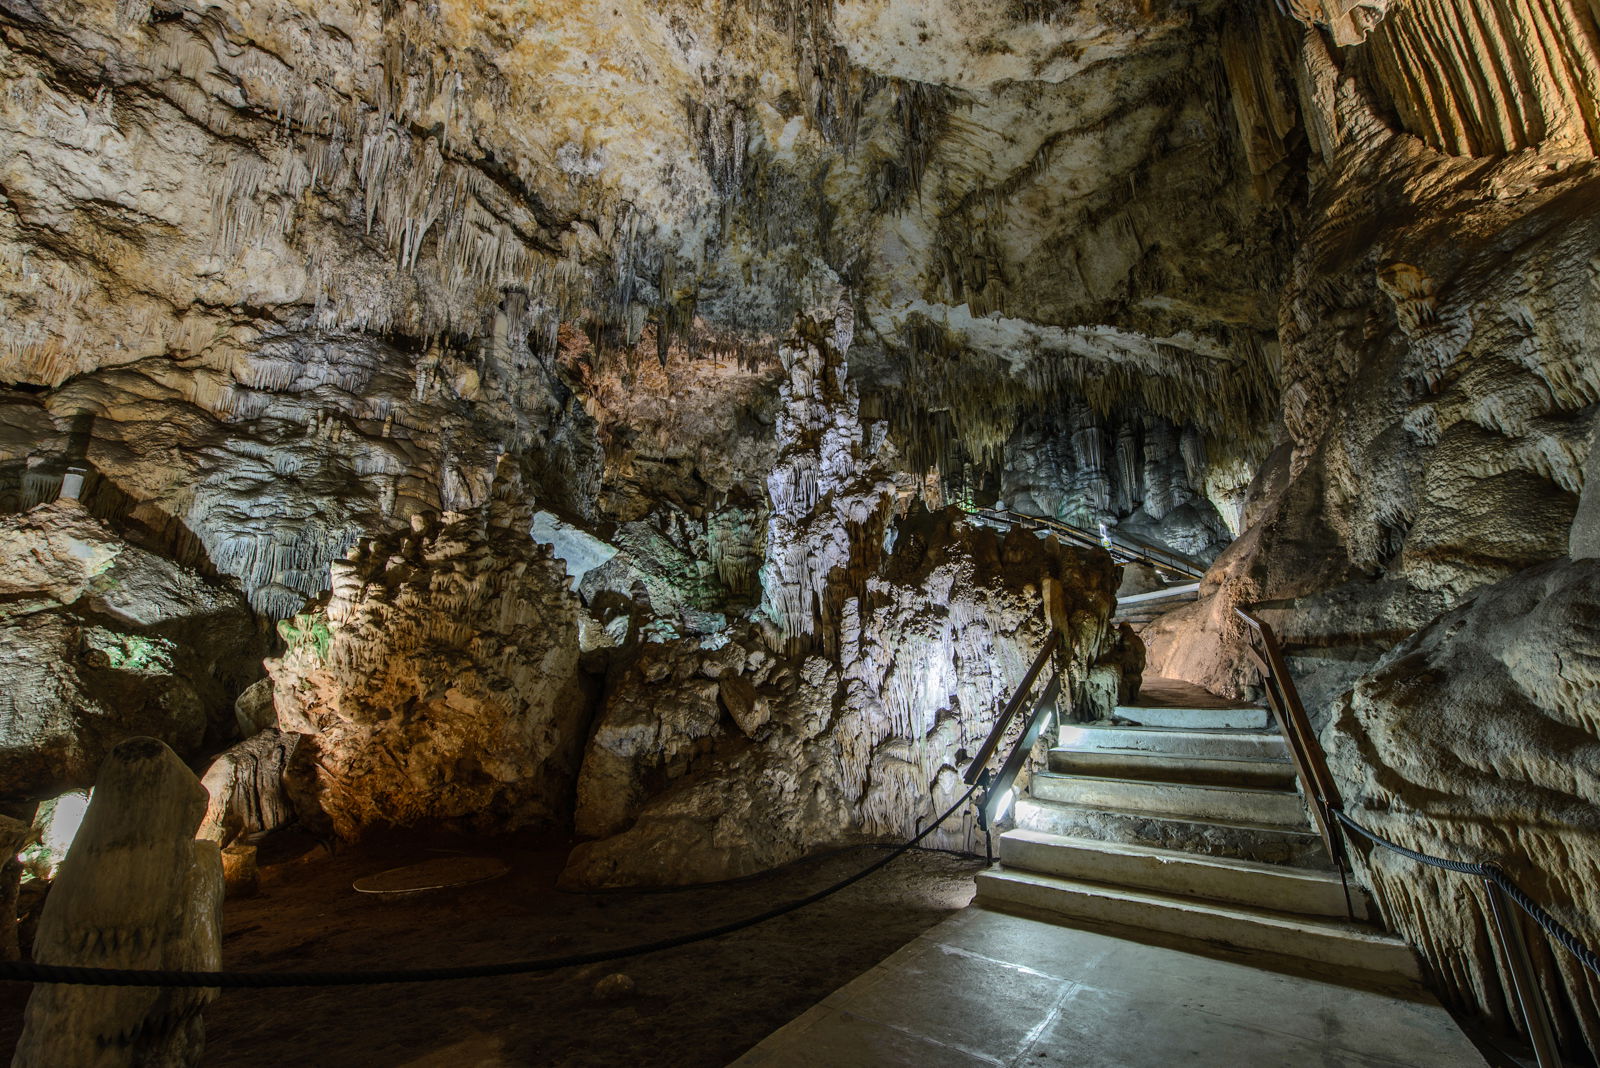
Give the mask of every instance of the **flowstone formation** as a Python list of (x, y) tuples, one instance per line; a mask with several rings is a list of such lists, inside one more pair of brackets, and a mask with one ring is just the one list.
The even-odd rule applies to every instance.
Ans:
[(0, 792), (7, 801), (39, 800), (90, 785), (104, 757), (124, 738), (142, 734), (157, 737), (187, 757), (233, 736), (232, 697), (258, 673), (263, 642), (253, 617), (236, 587), (192, 572), (126, 541), (73, 500), (64, 499), (0, 517), (0, 731)]
[[(579, 783), (578, 831), (601, 839), (577, 848), (562, 879), (571, 887), (598, 887), (711, 881), (756, 872), (835, 844), (908, 837), (954, 802), (964, 788), (959, 776), (1058, 619), (1067, 634), (1057, 668), (1082, 681), (1109, 643), (1106, 623), (1114, 597), (1114, 570), (1105, 558), (1019, 532), (1006, 535), (967, 523), (954, 510), (932, 513), (918, 510), (894, 523), (895, 549), (865, 575), (860, 593), (841, 604), (836, 638), (801, 656), (774, 654), (756, 626), (733, 628), (720, 644), (694, 639), (647, 645), (633, 662), (612, 673)], [(965, 812), (928, 841), (956, 848), (972, 848), (976, 830)], [(1049, 614), (1045, 598), (1052, 583), (1062, 599)]]
[[(49, 964), (112, 968), (214, 971), (221, 967), (222, 865), (216, 843), (194, 840), (206, 806), (206, 794), (194, 776), (167, 746), (153, 738), (132, 738), (114, 748), (96, 778), (94, 799), (46, 902), (33, 947), (34, 959)], [(12, 1063), (19, 1068), (53, 1068), (64, 1065), (104, 1068), (144, 1065), (198, 1065), (205, 1037), (201, 1009), (216, 997), (216, 990), (38, 984), (29, 998), (24, 1027)]]
[(528, 535), (532, 514), (509, 462), (488, 506), (475, 512), (416, 519), (411, 533), (363, 542), (334, 568), (334, 589), (325, 607), (282, 624), (289, 648), (269, 662), (279, 729), (306, 736), (296, 751), (289, 791), (303, 819), (321, 811), (337, 834), (351, 838), (372, 827), (456, 821), (483, 831), (558, 825), (566, 818), (589, 712), (579, 672), (578, 603), (562, 565)]
[[(1431, 854), (1466, 859), (1495, 859), (1522, 886), (1574, 930), (1593, 931), (1594, 888), (1600, 875), (1600, 633), (1600, 559), (1563, 559), (1535, 567), (1485, 589), (1393, 649), (1338, 702), (1326, 737), (1331, 761), (1351, 815), (1387, 837)], [(1385, 913), (1461, 994), (1482, 1011), (1514, 1016), (1488, 932), (1492, 925), (1478, 880), (1379, 852), (1366, 868)], [(1560, 946), (1534, 936), (1535, 952), (1562, 1039), (1595, 1047), (1600, 1036), (1600, 982)]]

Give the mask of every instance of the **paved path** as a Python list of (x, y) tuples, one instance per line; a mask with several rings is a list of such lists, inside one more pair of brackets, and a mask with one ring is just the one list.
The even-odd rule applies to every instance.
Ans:
[(974, 1066), (1072, 1066), (1076, 1068), (1418, 1068), (1482, 1068), (1485, 1062), (1443, 1009), (1433, 1002), (1410, 1001), (971, 907), (929, 931), (756, 1046), (735, 1063), (740, 1068), (798, 1068), (906, 1065), (918, 1068), (970, 1068)]

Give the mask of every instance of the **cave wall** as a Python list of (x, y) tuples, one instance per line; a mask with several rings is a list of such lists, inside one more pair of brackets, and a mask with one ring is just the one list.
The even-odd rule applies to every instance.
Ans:
[[(614, 654), (577, 787), (576, 831), (597, 840), (578, 846), (562, 878), (568, 886), (584, 888), (704, 882), (754, 873), (828, 846), (911, 835), (960, 797), (962, 772), (1053, 627), (1064, 633), (1056, 667), (1067, 674), (1063, 713), (1116, 641), (1109, 624), (1118, 574), (1110, 561), (1019, 530), (1007, 536), (965, 521), (958, 509), (929, 512), (896, 469), (885, 421), (865, 419), (847, 364), (856, 323), (847, 303), (818, 307), (779, 351), (786, 376), (779, 393), (759, 607), (715, 634), (646, 642), (629, 654)], [(933, 836), (936, 844), (965, 849), (975, 846), (972, 817), (965, 815)]]
[[(183, 569), (170, 587), (205, 589), (288, 626), (274, 668), (281, 722), (311, 739), (296, 770), (304, 797), (341, 830), (486, 813), (484, 826), (577, 821), (601, 837), (573, 878), (624, 881), (732, 871), (741, 840), (768, 864), (851, 833), (899, 833), (932, 802), (909, 784), (943, 781), (1043, 624), (1023, 607), (1046, 572), (1098, 613), (1099, 565), (1022, 555), (908, 511), (973, 478), (1038, 505), (1135, 520), (1222, 550), (1199, 601), (1148, 631), (1151, 668), (1237, 695), (1250, 690), (1231, 607), (1254, 603), (1282, 632), (1316, 720), (1358, 739), (1416, 717), (1383, 666), (1408, 634), (1500, 605), (1536, 614), (1557, 595), (1488, 597), (1566, 555), (1596, 426), (1596, 10), (1593, 3), (1295, 0), (1290, 18), (1260, 4), (736, 0), (609, 4), (265, 0), (228, 9), (187, 0), (0, 1), (0, 511), (32, 518), (77, 461), (91, 469), (83, 503), (112, 536)], [(1466, 761), (1397, 770), (1385, 746), (1357, 748), (1340, 773), (1400, 839), (1428, 844), (1437, 798), (1476, 783)], [(577, 582), (525, 537), (536, 509), (592, 539), (605, 559)], [(912, 716), (894, 671), (932, 651), (1000, 665), (974, 685), (929, 682)], [(1570, 732), (1498, 730), (1537, 776), (1593, 728), (1572, 717)], [(1496, 1008), (1483, 957), (1433, 956), (1466, 1002)], [(938, 594), (958, 578), (994, 585), (990, 624)], [(1384, 891), (1397, 925), (1421, 933), (1417, 901), (1395, 885)], [(1085, 622), (1071, 650), (1081, 676), (1105, 650)], [(1552, 893), (1588, 870), (1572, 844)], [(740, 798), (723, 826), (703, 817), (715, 799)], [(817, 809), (762, 838), (762, 818)], [(640, 848), (660, 869), (627, 870), (626, 844)], [(670, 715), (653, 706), (652, 686), (678, 696)], [(574, 695), (603, 678), (596, 707)]]
[[(1355, 815), (1405, 845), (1444, 855), (1500, 860), (1542, 900), (1586, 930), (1595, 850), (1593, 793), (1582, 783), (1596, 731), (1583, 707), (1588, 562), (1567, 559), (1597, 415), (1596, 171), (1592, 124), (1597, 31), (1593, 6), (1417, 3), (1306, 6), (1291, 62), (1268, 40), (1235, 61), (1265, 85), (1289, 86), (1311, 154), (1300, 234), (1280, 302), (1281, 414), (1276, 449), (1257, 471), (1244, 512), (1244, 531), (1206, 576), (1201, 599), (1144, 632), (1153, 669), (1238, 695), (1252, 692), (1233, 606), (1252, 605), (1286, 640), (1290, 663)], [(1365, 870), (1390, 921), (1418, 945), (1447, 993), (1463, 1007), (1507, 1019), (1506, 982), (1488, 942), (1480, 891), (1469, 882), (1379, 856)], [(1558, 952), (1538, 948), (1540, 971), (1571, 1053), (1595, 1046), (1593, 983)], [(1264, 129), (1277, 111), (1263, 93), (1249, 110)]]
[[(1575, 932), (1593, 932), (1594, 883), (1600, 875), (1600, 808), (1595, 804), (1600, 768), (1596, 649), (1600, 626), (1600, 560), (1563, 558), (1527, 569), (1483, 589), (1391, 650), (1335, 703), (1325, 741), (1350, 814), (1383, 835), (1439, 856), (1496, 859), (1516, 882)], [(1388, 916), (1464, 1003), (1518, 1021), (1508, 976), (1490, 937), (1493, 925), (1479, 881), (1458, 873), (1420, 867), (1392, 854), (1373, 853), (1363, 871)], [(1543, 997), (1569, 1050), (1594, 1049), (1600, 1032), (1600, 983), (1568, 952), (1529, 927)]]

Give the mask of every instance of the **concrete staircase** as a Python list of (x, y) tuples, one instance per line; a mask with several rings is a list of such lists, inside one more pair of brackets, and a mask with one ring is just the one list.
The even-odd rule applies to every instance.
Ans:
[(1137, 630), (1166, 612), (1198, 600), (1199, 581), (1191, 579), (1168, 580), (1163, 588), (1147, 592), (1118, 597), (1116, 610), (1112, 621), (1117, 624), (1128, 622)]
[(1418, 980), (1417, 962), (1408, 945), (1365, 923), (1367, 904), (1352, 886), (1350, 901), (1300, 798), (1282, 737), (1259, 708), (1198, 706), (1219, 703), (1208, 695), (1172, 707), (1170, 686), (1160, 707), (1119, 707), (1113, 722), (1063, 727), (1058, 745), (1015, 807), (1015, 827), (999, 836), (999, 865), (979, 875), (977, 904), (1052, 917), (1072, 925), (1088, 926), (1361, 985), (1406, 986)]

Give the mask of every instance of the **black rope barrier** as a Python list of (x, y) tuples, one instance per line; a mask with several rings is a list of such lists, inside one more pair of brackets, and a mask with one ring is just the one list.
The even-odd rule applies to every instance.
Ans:
[(245, 989), (347, 986), (429, 982), (520, 975), (617, 960), (677, 948), (738, 932), (814, 904), (870, 876), (913, 849), (967, 803), (979, 787), (973, 786), (926, 828), (881, 859), (819, 891), (752, 916), (707, 929), (642, 944), (559, 957), (448, 967), (344, 971), (258, 972), (127, 969), (0, 961), (0, 981), (109, 986)]
[(1600, 957), (1570, 930), (1523, 891), (1500, 866), (1488, 862), (1478, 863), (1441, 858), (1404, 847), (1368, 829), (1337, 808), (1330, 808), (1341, 825), (1381, 847), (1428, 866), (1476, 876), (1492, 881), (1513, 902), (1534, 920), (1547, 934), (1570, 952), (1586, 969), (1600, 978)]

